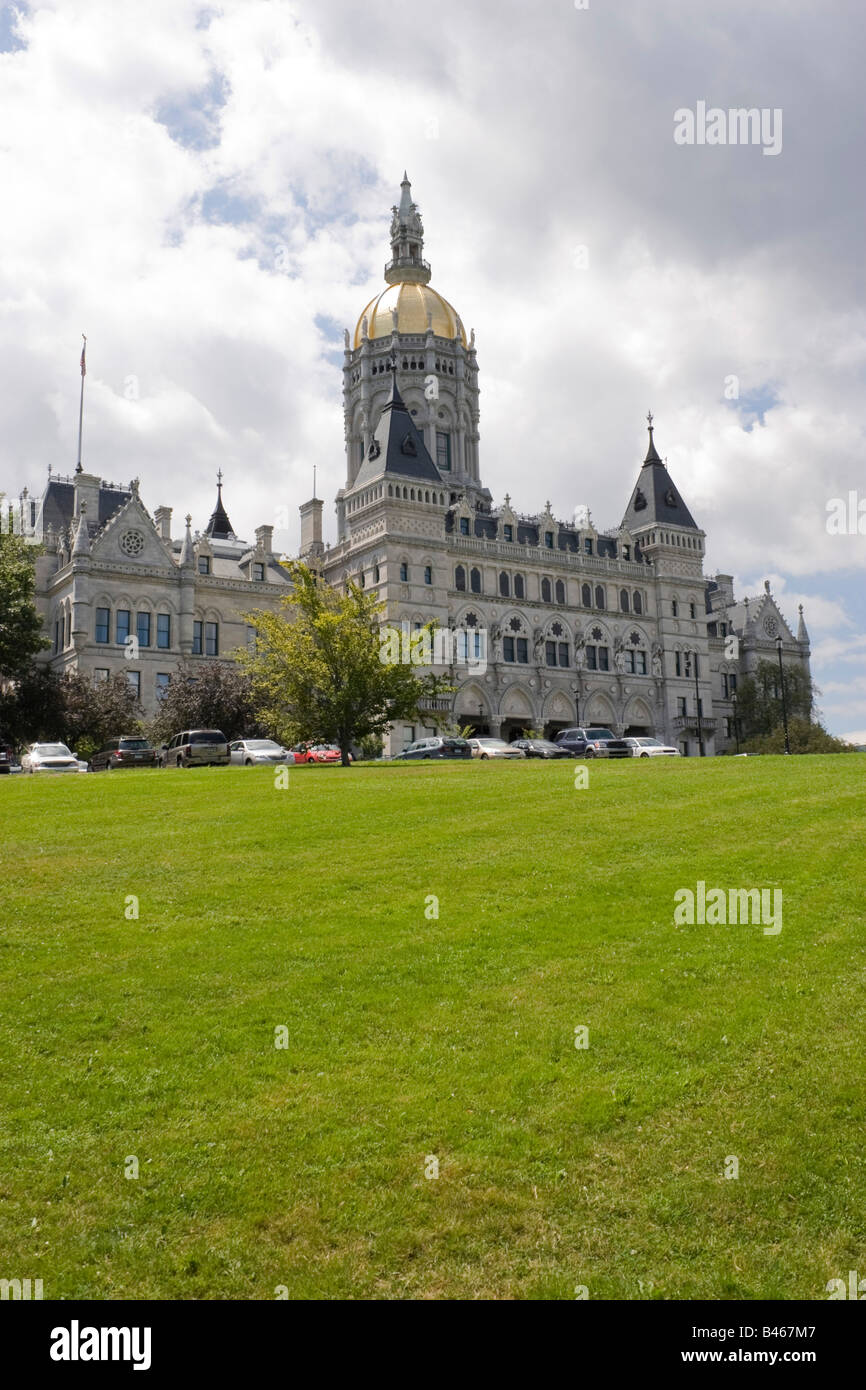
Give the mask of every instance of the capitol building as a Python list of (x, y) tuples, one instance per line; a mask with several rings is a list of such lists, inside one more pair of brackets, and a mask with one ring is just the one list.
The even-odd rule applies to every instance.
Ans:
[[(337, 543), (325, 545), (321, 498), (301, 504), (301, 558), (337, 588), (351, 582), (377, 593), (389, 625), (415, 630), (430, 622), (455, 634), (454, 662), (443, 668), (456, 691), (413, 724), (399, 723), (388, 736), (391, 753), (434, 730), (438, 719), (509, 739), (531, 729), (549, 734), (576, 725), (606, 726), (618, 734), (655, 735), (690, 755), (733, 747), (736, 685), (763, 660), (778, 661), (809, 668), (809, 638), (801, 611), (794, 631), (769, 590), (738, 601), (730, 574), (704, 575), (705, 537), (657, 450), (651, 415), (643, 464), (622, 468), (624, 507), (620, 526), (598, 532), (587, 509), (567, 519), (554, 516), (548, 503), (532, 514), (515, 511), (507, 494), (497, 503), (481, 475), (479, 371), (474, 330), (467, 334), (461, 314), (432, 286), (421, 217), (404, 174), (399, 204), (393, 208), (384, 287), (362, 308), (353, 332), (346, 331), (342, 367), (347, 480), (336, 496)], [(229, 656), (254, 637), (244, 614), (279, 607), (290, 581), (273, 548), (273, 524), (262, 524), (249, 542), (235, 536), (219, 486), (215, 507), (202, 532), (172, 528), (172, 508), (159, 506), (151, 517), (140, 496), (138, 479), (123, 487), (82, 471), (68, 478), (50, 477), (41, 497), (24, 491), (15, 503), (15, 526), (43, 547), (37, 561), (37, 599), (51, 645), (43, 659), (56, 670), (81, 669), (97, 680), (122, 669), (135, 686), (148, 716), (180, 665)], [(471, 661), (483, 633), (485, 662)]]

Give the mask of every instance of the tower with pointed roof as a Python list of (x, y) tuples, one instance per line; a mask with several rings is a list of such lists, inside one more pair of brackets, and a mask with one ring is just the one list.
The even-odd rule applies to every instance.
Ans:
[(424, 231), (420, 210), (412, 198), (409, 177), (404, 173), (399, 204), (393, 206), (390, 230), (391, 257), (384, 269), (385, 286), (362, 308), (353, 331), (346, 330), (343, 372), (344, 425), (347, 463), (346, 484), (337, 497), (338, 539), (346, 537), (351, 506), (363, 466), (366, 477), (369, 451), (381, 417), (391, 401), (394, 372), (400, 397), (449, 495), (462, 493), (488, 504), (490, 495), (482, 485), (479, 466), (479, 409), (478, 366), (473, 334), (467, 335), (462, 319), (451, 303), (431, 286), (431, 267), (424, 257)]

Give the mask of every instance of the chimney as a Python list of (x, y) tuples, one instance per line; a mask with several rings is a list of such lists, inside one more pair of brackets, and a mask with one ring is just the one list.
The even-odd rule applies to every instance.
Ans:
[(271, 525), (263, 525), (256, 528), (255, 532), (256, 546), (265, 556), (270, 556), (273, 552), (272, 548), (273, 544), (273, 535), (274, 527)]
[(93, 475), (83, 472), (74, 476), (74, 518), (76, 522), (82, 510), (86, 510), (91, 521), (95, 523), (99, 521), (99, 497), (101, 485), (101, 481), (98, 475)]
[(161, 506), (156, 509), (154, 515), (154, 519), (156, 527), (162, 540), (168, 543), (171, 543), (171, 525), (172, 507)]
[(301, 557), (322, 555), (324, 549), (322, 541), (322, 517), (323, 503), (322, 499), (314, 498), (300, 506), (301, 528), (301, 542), (300, 553)]

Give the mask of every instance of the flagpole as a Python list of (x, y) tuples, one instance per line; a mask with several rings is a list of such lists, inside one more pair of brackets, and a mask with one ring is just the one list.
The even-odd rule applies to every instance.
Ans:
[(81, 376), (79, 420), (78, 453), (76, 471), (79, 475), (82, 471), (82, 443), (83, 409), (84, 380), (86, 373), (85, 357), (86, 349), (86, 335), (82, 334), (83, 341), (83, 345), (81, 357)]

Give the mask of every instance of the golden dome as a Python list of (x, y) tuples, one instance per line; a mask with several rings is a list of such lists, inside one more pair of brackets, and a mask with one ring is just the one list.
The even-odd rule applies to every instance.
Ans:
[(387, 287), (364, 307), (356, 326), (353, 343), (355, 349), (361, 345), (363, 320), (366, 315), (368, 336), (372, 339), (389, 338), (393, 330), (392, 310), (397, 309), (397, 327), (400, 334), (427, 334), (428, 315), (432, 316), (432, 329), (436, 336), (450, 339), (461, 338), (464, 348), (468, 346), (465, 331), (453, 306), (426, 283), (400, 282)]

